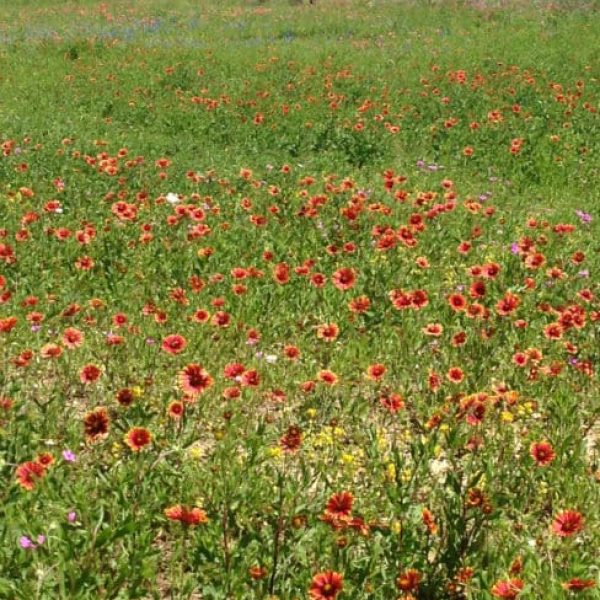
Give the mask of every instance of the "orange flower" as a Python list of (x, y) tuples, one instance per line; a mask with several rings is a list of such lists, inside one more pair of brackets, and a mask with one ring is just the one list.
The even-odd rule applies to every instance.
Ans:
[(313, 577), (309, 591), (310, 597), (314, 600), (326, 600), (335, 599), (343, 589), (343, 576), (336, 572), (328, 571), (326, 572), (318, 573)]
[(350, 268), (345, 267), (336, 271), (332, 276), (332, 282), (335, 287), (340, 290), (344, 291), (352, 288), (356, 281), (356, 274), (355, 270)]
[(184, 406), (183, 402), (179, 401), (173, 401), (168, 405), (167, 413), (169, 417), (175, 419), (179, 419), (183, 416), (184, 412)]
[(554, 450), (549, 442), (533, 442), (530, 447), (530, 456), (534, 459), (538, 466), (546, 466), (552, 462), (556, 456)]
[(452, 309), (457, 312), (466, 310), (467, 306), (467, 301), (465, 297), (461, 294), (451, 294), (448, 298), (448, 303)]
[(280, 444), (283, 450), (287, 452), (294, 452), (298, 450), (301, 446), (303, 437), (302, 430), (298, 427), (293, 425), (288, 428), (286, 433), (280, 439)]
[(196, 396), (203, 393), (214, 384), (214, 380), (207, 371), (198, 364), (193, 363), (186, 366), (179, 374), (179, 382), (180, 386), (185, 393), (191, 396)]
[(447, 373), (447, 379), (453, 383), (461, 383), (464, 379), (464, 373), (461, 368), (457, 367), (451, 367)]
[(36, 484), (45, 474), (45, 467), (38, 462), (28, 461), (18, 466), (15, 472), (18, 484), (25, 489), (29, 491), (33, 490)]
[(8, 333), (16, 326), (17, 322), (17, 318), (13, 316), (9, 317), (0, 319), (0, 333)]
[(560, 537), (569, 537), (582, 530), (584, 525), (584, 521), (583, 516), (579, 512), (571, 510), (566, 510), (558, 513), (552, 524), (552, 531)]
[(334, 323), (329, 323), (318, 326), (317, 331), (317, 337), (322, 340), (326, 342), (333, 342), (338, 336), (340, 331), (338, 326)]
[(138, 452), (144, 447), (151, 443), (152, 439), (152, 435), (146, 428), (140, 427), (132, 427), (124, 437), (125, 444), (130, 447), (131, 451)]
[(106, 408), (102, 407), (97, 407), (97, 408), (87, 413), (84, 419), (84, 429), (87, 442), (94, 443), (108, 437), (109, 425), (109, 417)]
[(209, 520), (206, 514), (202, 509), (195, 507), (189, 509), (186, 507), (179, 505), (175, 505), (165, 509), (164, 512), (165, 516), (170, 520), (178, 521), (185, 525), (192, 526), (208, 523)]
[(383, 364), (378, 363), (370, 365), (367, 369), (366, 376), (368, 380), (374, 381), (378, 381), (384, 376), (386, 371), (386, 367)]
[(324, 369), (317, 373), (317, 380), (318, 380), (329, 385), (336, 385), (339, 379), (337, 375), (333, 372), (329, 370)]
[(397, 586), (400, 590), (405, 591), (414, 591), (418, 588), (422, 578), (421, 574), (415, 569), (408, 569), (399, 575), (396, 581)]
[(82, 345), (84, 340), (84, 334), (79, 330), (75, 328), (70, 327), (65, 330), (63, 334), (62, 341), (64, 346), (70, 349), (74, 349)]
[(163, 341), (161, 346), (162, 350), (170, 354), (179, 354), (184, 351), (187, 345), (187, 341), (183, 336), (176, 334), (166, 336)]
[(441, 336), (443, 332), (443, 326), (438, 323), (430, 323), (422, 328), (422, 332), (426, 335), (437, 337)]
[(394, 393), (380, 397), (380, 404), (385, 408), (392, 413), (395, 413), (404, 408), (405, 405), (403, 397), (400, 394)]
[(584, 590), (594, 588), (596, 584), (595, 580), (591, 579), (582, 579), (577, 577), (571, 579), (568, 581), (561, 584), (563, 589), (577, 593)]
[(54, 457), (49, 453), (41, 453), (41, 454), (37, 456), (35, 462), (36, 462), (41, 465), (46, 469), (54, 463)]
[(493, 596), (506, 600), (514, 600), (520, 593), (524, 586), (524, 582), (519, 579), (512, 579), (508, 580), (497, 581), (491, 588), (491, 592)]
[(62, 348), (56, 344), (52, 343), (48, 343), (43, 346), (40, 350), (40, 356), (45, 359), (57, 358), (60, 357), (63, 352)]
[(92, 364), (88, 364), (83, 367), (80, 372), (80, 379), (81, 383), (86, 384), (90, 384), (96, 381), (100, 376), (102, 372), (100, 368)]
[(329, 499), (326, 505), (325, 511), (327, 514), (338, 518), (343, 517), (348, 517), (350, 516), (354, 499), (353, 495), (350, 492), (344, 491), (342, 492), (333, 494)]

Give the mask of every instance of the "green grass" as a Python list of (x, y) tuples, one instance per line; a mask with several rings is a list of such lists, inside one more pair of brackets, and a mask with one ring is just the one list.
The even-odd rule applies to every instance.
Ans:
[[(577, 577), (591, 585), (578, 596), (599, 599), (598, 582), (598, 361), (600, 354), (598, 167), (598, 8), (596, 3), (319, 1), (317, 6), (280, 1), (83, 1), (15, 0), (0, 15), (0, 274), (0, 599), (292, 599), (317, 597), (318, 573), (336, 572), (343, 577), (343, 591), (328, 596), (360, 600), (490, 598), (557, 599), (573, 595), (562, 586)], [(200, 363), (213, 383), (198, 397), (186, 396), (180, 372)], [(191, 526), (168, 519), (165, 510), (176, 505), (204, 510), (207, 522)], [(54, 460), (27, 489), (17, 475), (45, 452)], [(571, 535), (559, 537), (557, 516), (568, 509), (583, 515), (583, 526)], [(352, 518), (332, 519), (330, 499), (343, 491), (353, 495)], [(152, 442), (136, 453), (123, 439), (135, 426), (149, 430)], [(548, 441), (556, 457), (546, 466), (537, 465), (530, 446)], [(106, 408), (107, 435), (90, 436), (90, 418)], [(176, 333), (188, 342), (180, 354), (164, 351), (163, 340)], [(344, 267), (357, 277), (346, 291), (333, 281)], [(471, 312), (452, 310), (451, 294), (463, 294)], [(409, 589), (400, 581), (409, 568), (418, 571), (420, 582)], [(71, 349), (64, 331), (83, 333), (83, 344)], [(83, 382), (85, 365), (100, 368), (98, 380)], [(348, 306), (363, 295), (370, 301), (364, 312)], [(325, 324), (336, 324), (335, 340), (322, 339)], [(376, 364), (386, 367), (381, 380), (367, 375)], [(521, 587), (502, 592), (500, 583), (511, 578)], [(324, 370), (338, 376), (335, 386), (321, 381)], [(472, 267), (493, 264), (500, 272), (487, 274)], [(465, 379), (451, 382), (450, 369), (461, 368)], [(502, 300), (513, 296), (518, 306), (503, 311)], [(296, 361), (286, 355), (289, 345), (300, 350)], [(276, 280), (287, 265), (290, 281)]]

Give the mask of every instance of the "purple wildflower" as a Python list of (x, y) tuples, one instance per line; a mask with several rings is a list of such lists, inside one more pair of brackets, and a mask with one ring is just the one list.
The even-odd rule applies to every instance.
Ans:
[(68, 462), (73, 462), (76, 460), (76, 456), (71, 450), (67, 449), (63, 451), (62, 455), (64, 460)]
[(19, 542), (20, 546), (24, 549), (31, 549), (36, 547), (32, 540), (28, 537), (26, 536), (22, 536), (19, 540)]

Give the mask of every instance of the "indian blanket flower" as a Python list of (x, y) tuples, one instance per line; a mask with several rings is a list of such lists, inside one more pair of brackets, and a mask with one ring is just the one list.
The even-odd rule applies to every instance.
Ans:
[(540, 442), (535, 442), (531, 444), (530, 449), (530, 455), (535, 461), (538, 466), (546, 466), (550, 464), (554, 459), (556, 455), (550, 443), (545, 441)]
[(596, 587), (596, 582), (592, 579), (583, 579), (575, 577), (561, 584), (561, 586), (567, 591), (577, 593)]
[(303, 438), (302, 430), (298, 426), (292, 425), (287, 429), (285, 434), (280, 438), (280, 445), (285, 452), (292, 453), (297, 451), (301, 447)]
[(52, 454), (50, 453), (40, 453), (36, 458), (36, 462), (40, 464), (46, 469), (48, 469), (54, 462), (54, 458)]
[(201, 365), (193, 363), (186, 366), (179, 374), (179, 384), (183, 391), (188, 395), (193, 396), (197, 396), (203, 393), (214, 384), (214, 380), (206, 370)]
[(317, 380), (332, 386), (337, 384), (340, 378), (333, 372), (324, 368), (317, 373)]
[(86, 440), (90, 443), (95, 443), (107, 437), (108, 436), (110, 419), (106, 407), (97, 407), (85, 415), (84, 420), (84, 429)]
[(133, 452), (138, 452), (151, 443), (152, 439), (151, 433), (145, 427), (132, 427), (123, 438), (125, 443)]
[(181, 505), (175, 505), (165, 509), (164, 513), (168, 520), (177, 521), (188, 526), (196, 526), (202, 524), (208, 523), (209, 520), (204, 510), (197, 507), (188, 508)]
[(65, 347), (69, 349), (74, 349), (82, 345), (84, 341), (84, 334), (79, 330), (73, 327), (69, 327), (63, 332), (62, 342)]
[(552, 532), (561, 537), (569, 537), (577, 533), (583, 529), (584, 525), (584, 520), (582, 514), (576, 511), (568, 509), (557, 514), (552, 524)]
[(350, 268), (345, 267), (338, 270), (333, 274), (331, 279), (334, 286), (338, 289), (344, 291), (351, 289), (354, 285), (356, 281), (356, 274), (355, 270)]
[(396, 580), (396, 585), (400, 590), (409, 592), (416, 591), (418, 588), (422, 579), (421, 573), (415, 569), (408, 569), (399, 575)]
[(100, 368), (93, 364), (88, 364), (83, 367), (80, 372), (80, 379), (81, 383), (86, 384), (90, 384), (98, 380), (102, 372)]
[(336, 340), (339, 335), (339, 327), (334, 323), (329, 323), (318, 326), (317, 331), (316, 337), (326, 342), (332, 342)]
[(348, 517), (350, 516), (354, 499), (353, 495), (347, 491), (333, 494), (329, 499), (326, 505), (325, 512), (330, 515), (337, 517)]
[(503, 599), (504, 600), (513, 600), (517, 598), (524, 586), (524, 583), (521, 579), (515, 578), (508, 580), (501, 580), (496, 582), (491, 589), (491, 593), (494, 597)]
[(172, 334), (164, 338), (161, 347), (162, 350), (170, 354), (174, 355), (179, 354), (184, 351), (187, 345), (187, 341), (183, 336), (176, 334)]
[(397, 412), (405, 407), (404, 399), (400, 394), (396, 393), (392, 393), (381, 396), (379, 400), (380, 401), (380, 405), (392, 413), (396, 413)]
[(374, 363), (376, 364), (369, 365), (366, 372), (366, 379), (373, 381), (379, 381), (385, 374), (387, 369), (384, 365), (379, 363)]
[(45, 467), (40, 463), (32, 461), (27, 461), (27, 462), (20, 464), (16, 469), (15, 473), (18, 485), (29, 491), (33, 490), (41, 478), (45, 475), (46, 471)]
[(333, 571), (327, 571), (316, 574), (313, 578), (309, 590), (310, 597), (314, 600), (324, 600), (335, 599), (343, 589), (343, 575)]

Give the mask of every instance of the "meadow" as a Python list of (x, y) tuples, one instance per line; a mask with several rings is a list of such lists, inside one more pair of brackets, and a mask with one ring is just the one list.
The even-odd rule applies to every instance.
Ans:
[(458, 600), (600, 598), (600, 384), (600, 244), (599, 139), (600, 13), (596, 2), (317, 0), (317, 5), (287, 0), (105, 0), (15, 0), (0, 6), (0, 599), (13, 600), (336, 600)]

